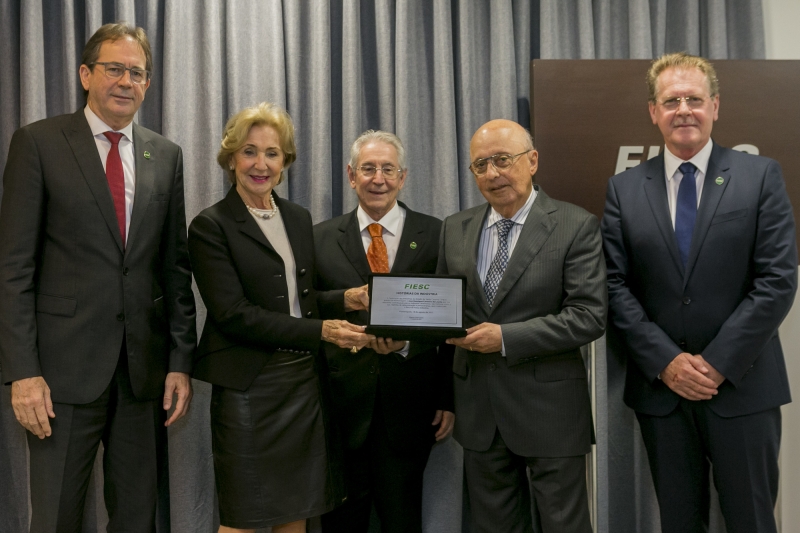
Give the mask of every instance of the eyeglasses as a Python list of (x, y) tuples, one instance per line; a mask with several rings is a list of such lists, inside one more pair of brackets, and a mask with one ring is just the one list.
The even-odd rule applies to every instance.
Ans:
[(140, 85), (147, 83), (151, 73), (147, 70), (134, 67), (132, 68), (128, 68), (119, 63), (113, 62), (94, 62), (89, 66), (97, 65), (101, 65), (103, 68), (106, 76), (111, 79), (118, 79), (124, 76), (125, 72), (129, 70), (130, 74), (131, 82), (135, 84)]
[(392, 165), (385, 165), (381, 167), (376, 167), (375, 165), (368, 164), (356, 167), (362, 174), (365, 178), (373, 178), (379, 170), (381, 172), (385, 180), (392, 180), (397, 179), (402, 172), (402, 170)]
[(496, 170), (504, 170), (513, 166), (517, 159), (522, 155), (532, 151), (532, 148), (515, 155), (504, 153), (500, 153), (484, 158), (476, 159), (468, 168), (477, 176), (481, 176), (487, 172), (490, 160)]
[(702, 107), (706, 99), (705, 97), (695, 96), (688, 96), (684, 97), (677, 97), (669, 98), (659, 103), (667, 110), (675, 110), (679, 108), (682, 101), (685, 102), (690, 109), (698, 109)]

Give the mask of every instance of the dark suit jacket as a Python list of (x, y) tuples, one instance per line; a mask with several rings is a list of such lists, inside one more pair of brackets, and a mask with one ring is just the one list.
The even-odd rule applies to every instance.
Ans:
[(607, 263), (610, 307), (613, 327), (623, 337), (629, 359), (625, 389), (625, 402), (636, 411), (652, 415), (665, 415), (675, 408), (680, 398), (656, 377), (681, 352), (700, 354), (727, 379), (709, 405), (718, 415), (728, 417), (757, 412), (790, 402), (790, 392), (777, 328), (791, 307), (797, 284), (797, 256), (794, 219), (779, 165), (774, 160), (740, 153), (714, 144), (705, 179), (686, 270), (681, 263), (668, 208), (663, 154), (614, 177), (609, 182), (602, 228)]
[(318, 319), (316, 296), (312, 283), (314, 278), (314, 257), (311, 217), (303, 207), (273, 195), (283, 220), (296, 264), (295, 274), (303, 319), (294, 318), (289, 313), (289, 297), (284, 263), (249, 212), (236, 190), (232, 188), (224, 199), (201, 212), (192, 222), (189, 229), (189, 251), (197, 285), (208, 312), (197, 353), (195, 377), (210, 383), (245, 391), (277, 350), (295, 352), (299, 355), (316, 354), (321, 342), (322, 321)]
[(455, 437), (467, 450), (482, 451), (489, 449), (498, 428), (506, 444), (515, 454), (528, 457), (560, 457), (581, 455), (589, 452), (593, 433), (586, 371), (579, 347), (599, 338), (604, 331), (606, 316), (605, 273), (597, 218), (577, 206), (551, 199), (536, 185), (538, 192), (497, 291), (493, 307), (489, 308), (476, 266), (481, 230), (491, 206), (484, 204), (445, 218), (440, 241), (438, 273), (467, 276), (466, 327), (487, 322), (501, 324), (506, 355), (476, 353), (457, 347), (453, 368), (455, 375)]
[[(407, 359), (395, 354), (381, 355), (369, 349), (362, 349), (356, 355), (329, 343), (324, 344), (331, 376), (334, 411), (348, 449), (358, 449), (366, 439), (376, 402), (380, 404), (390, 441), (395, 444), (397, 451), (427, 451), (433, 443), (436, 428), (430, 425), (437, 409), (452, 411), (452, 389), (449, 359), (439, 354), (436, 347), (412, 342)], [(324, 318), (346, 319), (355, 324), (368, 324), (368, 312), (344, 312), (344, 290), (367, 283), (370, 270), (362, 242), (355, 211), (316, 225), (314, 231), (317, 262), (317, 281), (320, 294), (321, 313)], [(396, 257), (391, 272), (395, 274), (433, 273), (436, 268), (440, 220), (411, 210), (400, 202), (407, 213)], [(409, 247), (414, 241), (417, 248)]]
[(122, 243), (112, 199), (100, 156), (82, 108), (75, 113), (42, 120), (19, 129), (12, 138), (4, 178), (4, 190), (0, 221), (0, 356), (4, 382), (43, 375), (56, 402), (81, 404), (93, 401), (104, 391), (115, 371), (124, 335), (133, 390), (138, 399), (155, 399), (162, 395), (167, 371), (191, 372), (196, 340), (194, 299), (186, 243), (182, 156), (180, 147), (148, 129), (133, 124), (136, 177), (135, 196), (126, 248)]

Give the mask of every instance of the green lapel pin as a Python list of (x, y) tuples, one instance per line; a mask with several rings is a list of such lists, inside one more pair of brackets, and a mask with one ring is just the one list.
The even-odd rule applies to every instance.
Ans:
[(724, 182), (724, 178), (720, 177), (718, 177), (715, 179), (715, 183), (718, 185), (722, 185)]
[(417, 248), (417, 243), (415, 242), (411, 242), (410, 245), (410, 247), (412, 250)]
[(151, 155), (149, 151), (144, 151), (144, 155), (143, 153), (145, 159), (150, 159), (151, 157)]

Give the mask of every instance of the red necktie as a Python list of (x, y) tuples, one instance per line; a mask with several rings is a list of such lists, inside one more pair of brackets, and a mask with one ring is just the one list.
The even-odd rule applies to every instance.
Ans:
[(105, 132), (104, 134), (108, 139), (112, 145), (107, 157), (106, 166), (106, 174), (116, 213), (122, 242), (124, 248), (126, 241), (126, 222), (124, 173), (121, 159), (119, 151), (119, 142), (123, 134), (114, 132)]
[(383, 229), (381, 225), (377, 223), (373, 223), (368, 226), (368, 230), (372, 238), (372, 241), (367, 252), (367, 258), (372, 272), (379, 273), (387, 273), (390, 271), (388, 261), (388, 254), (385, 243), (382, 237), (382, 233)]

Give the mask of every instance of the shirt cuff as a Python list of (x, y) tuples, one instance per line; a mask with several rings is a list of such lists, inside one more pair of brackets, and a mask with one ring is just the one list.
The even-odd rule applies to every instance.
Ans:
[(395, 352), (405, 358), (407, 358), (409, 353), (410, 343), (410, 341), (405, 341), (405, 345), (402, 349)]

